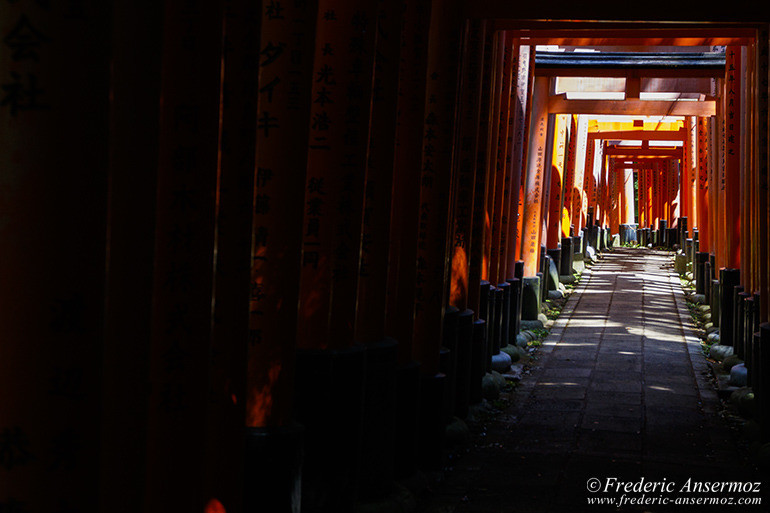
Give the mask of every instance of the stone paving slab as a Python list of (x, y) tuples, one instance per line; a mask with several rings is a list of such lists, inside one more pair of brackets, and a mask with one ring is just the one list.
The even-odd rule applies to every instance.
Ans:
[[(740, 455), (730, 430), (718, 416), (719, 400), (708, 379), (708, 372), (669, 252), (620, 248), (604, 254), (599, 263), (586, 270), (579, 286), (568, 301), (541, 348), (539, 364), (517, 389), (515, 401), (502, 420), (488, 427), (487, 441), (499, 443), (495, 451), (465, 455), (466, 465), (475, 471), (449, 475), (442, 488), (461, 489), (462, 501), (442, 500), (441, 490), (436, 490), (441, 512), (511, 512), (606, 511), (599, 506), (587, 506), (586, 478), (624, 477), (629, 480), (661, 478), (673, 479), (728, 477), (735, 479), (756, 478), (755, 471)], [(611, 511), (669, 511), (660, 507), (615, 509)], [(765, 511), (763, 507), (728, 511)]]

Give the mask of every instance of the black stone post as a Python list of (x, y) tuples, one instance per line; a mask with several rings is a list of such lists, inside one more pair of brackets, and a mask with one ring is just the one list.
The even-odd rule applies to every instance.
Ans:
[(561, 248), (561, 254), (559, 274), (572, 276), (573, 257), (574, 253), (572, 246), (573, 246), (573, 237), (567, 237), (562, 239)]
[(471, 356), (471, 369), (469, 381), (469, 404), (474, 405), (479, 404), (482, 400), (482, 381), (483, 377), (486, 372), (486, 342), (487, 330), (486, 321), (480, 318), (473, 323), (473, 338)]
[(770, 367), (770, 324), (766, 322), (759, 325), (759, 353), (756, 368), (760, 371), (756, 373), (756, 378), (753, 382), (755, 395), (758, 402), (756, 410), (759, 414), (759, 422), (761, 427), (762, 441), (770, 441), (770, 388), (767, 384), (770, 382), (764, 374)]
[(722, 268), (720, 271), (720, 288), (721, 292), (720, 311), (720, 344), (730, 346), (734, 345), (734, 315), (736, 298), (734, 294), (734, 288), (739, 286), (740, 276), (740, 270), (731, 268)]
[(471, 310), (467, 309), (459, 313), (458, 318), (458, 332), (456, 358), (455, 399), (454, 414), (461, 419), (467, 417), (470, 401), (471, 377), (473, 361), (474, 323), (473, 318), (475, 313)]
[[(707, 279), (708, 253), (700, 252), (696, 254), (695, 265), (696, 291), (697, 294), (707, 294), (706, 289)], [(706, 299), (708, 300), (708, 295)]]
[(410, 477), (417, 471), (417, 458), (419, 438), (420, 400), (421, 393), (420, 386), (420, 365), (416, 361), (399, 367), (396, 372), (396, 417), (394, 433), (394, 475), (398, 480)]
[(486, 372), (491, 372), (491, 362), (492, 356), (497, 353), (494, 348), (496, 338), (498, 334), (499, 323), (497, 317), (497, 307), (496, 309), (497, 293), (495, 287), (490, 286), (488, 300), (488, 315), (486, 319), (487, 323), (487, 330), (486, 353), (485, 360)]
[(751, 295), (746, 293), (743, 286), (734, 287), (734, 302), (733, 337), (734, 353), (744, 361), (743, 343), (745, 319), (745, 299)]
[(680, 217), (678, 221), (678, 229), (679, 233), (678, 242), (681, 249), (684, 250), (685, 248), (685, 241), (689, 238), (688, 221), (688, 217)]
[(459, 310), (455, 307), (451, 306), (447, 306), (445, 311), (443, 327), (443, 350), (448, 351), (444, 356), (444, 363), (439, 370), (445, 375), (444, 396), (444, 414), (447, 421), (451, 419), (454, 409), (456, 389), (456, 371), (458, 359), (457, 350), (459, 326)]
[(665, 247), (667, 246), (666, 242), (667, 226), (667, 220), (663, 219), (659, 219), (658, 230), (657, 245)]
[(751, 338), (755, 330), (754, 319), (754, 300), (752, 296), (747, 293), (747, 297), (744, 297), (743, 302), (744, 303), (743, 310), (744, 314), (743, 327), (743, 331), (741, 334), (741, 339), (739, 343), (741, 347), (741, 351), (739, 357), (743, 359), (747, 369), (750, 373), (751, 361), (751, 354), (750, 350)]

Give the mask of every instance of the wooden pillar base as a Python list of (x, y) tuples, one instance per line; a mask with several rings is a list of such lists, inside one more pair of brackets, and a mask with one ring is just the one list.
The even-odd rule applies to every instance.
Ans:
[(300, 511), (300, 492), (302, 480), (304, 427), (295, 423), (284, 427), (268, 428), (246, 428), (245, 434), (244, 497), (244, 513), (255, 513), (269, 510), (278, 513), (295, 513)]
[(740, 270), (731, 268), (722, 268), (720, 271), (720, 288), (721, 292), (720, 311), (720, 344), (730, 346), (734, 345), (734, 319), (735, 303), (736, 299), (734, 291), (735, 287), (739, 286), (740, 278)]
[(696, 279), (696, 294), (706, 294), (707, 286), (706, 288), (707, 280), (706, 281), (709, 253), (697, 252), (695, 260), (695, 264), (694, 275)]
[(362, 501), (373, 501), (384, 497), (391, 492), (394, 478), (394, 430), (396, 406), (396, 390), (397, 342), (390, 337), (366, 346), (366, 375), (364, 411), (361, 480), (360, 497)]
[(469, 405), (475, 405), (481, 403), (483, 398), (482, 391), (482, 379), (486, 372), (486, 345), (487, 327), (485, 319), (479, 319), (473, 322), (473, 336), (471, 354), (471, 368), (469, 380)]
[(440, 372), (446, 376), (445, 380), (444, 397), (444, 412), (447, 422), (449, 422), (454, 413), (454, 408), (456, 389), (456, 384), (458, 357), (457, 352), (459, 324), (459, 311), (456, 307), (448, 306), (445, 311), (443, 329), (442, 365), (440, 367)]
[(303, 511), (345, 511), (351, 508), (359, 492), (363, 427), (366, 351), (364, 346), (354, 346), (349, 348), (328, 350), (306, 349), (297, 352), (295, 405), (297, 421), (306, 427), (305, 463), (303, 481)]
[(457, 355), (456, 367), (454, 415), (462, 419), (468, 416), (471, 382), (471, 372), (473, 359), (474, 325), (474, 311), (467, 309), (459, 313), (458, 318), (458, 331), (456, 355)]
[(420, 405), (420, 364), (414, 361), (396, 368), (396, 395), (394, 433), (394, 477), (400, 480), (412, 477), (417, 471), (418, 466), (417, 462), (419, 433)]
[(562, 253), (561, 251), (560, 269), (559, 274), (563, 276), (565, 275), (572, 276), (573, 258), (574, 253), (573, 246), (573, 237), (567, 237), (562, 239), (561, 246)]
[(762, 323), (759, 327), (759, 340), (755, 340), (755, 344), (758, 348), (758, 352), (756, 360), (759, 371), (755, 376), (753, 383), (753, 387), (756, 398), (758, 402), (756, 411), (758, 412), (759, 416), (758, 420), (761, 427), (762, 440), (766, 442), (770, 441), (770, 385), (770, 380), (766, 374), (766, 370), (770, 368), (770, 323)]
[(743, 340), (745, 321), (745, 304), (744, 300), (751, 295), (743, 291), (745, 287), (739, 286), (734, 288), (734, 296), (733, 303), (734, 307), (733, 316), (733, 340), (734, 352), (740, 359), (745, 361), (745, 354), (743, 351)]
[(432, 376), (421, 376), (420, 391), (420, 420), (418, 451), (419, 466), (424, 470), (439, 470), (443, 467), (445, 440), (445, 420), (443, 402), (446, 381), (446, 377), (442, 372)]

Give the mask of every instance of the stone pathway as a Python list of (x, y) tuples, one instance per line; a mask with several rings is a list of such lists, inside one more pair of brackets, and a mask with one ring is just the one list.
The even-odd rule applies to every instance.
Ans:
[[(709, 382), (706, 362), (696, 339), (670, 253), (618, 248), (587, 271), (541, 348), (539, 362), (532, 374), (524, 378), (517, 389), (514, 404), (488, 428), (483, 444), (457, 460), (447, 478), (436, 491), (432, 512), (517, 512), (606, 511), (600, 506), (588, 506), (587, 479), (597, 477), (604, 487), (610, 477), (634, 482), (666, 479), (677, 483), (677, 491), (688, 479), (729, 481), (752, 478), (751, 469), (740, 460), (730, 428), (718, 417), (719, 400)], [(667, 508), (651, 505), (625, 507), (620, 511), (704, 511), (704, 506)], [(722, 506), (718, 511), (768, 511), (768, 507)]]

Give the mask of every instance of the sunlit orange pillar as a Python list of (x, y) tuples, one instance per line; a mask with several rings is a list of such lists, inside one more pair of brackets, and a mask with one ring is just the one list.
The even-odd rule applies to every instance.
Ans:
[(596, 217), (600, 227), (604, 228), (608, 222), (608, 177), (609, 159), (612, 157), (605, 155), (606, 141), (602, 141), (602, 153), (600, 174), (598, 195), (599, 215)]
[(653, 188), (654, 180), (653, 175), (654, 165), (652, 162), (648, 168), (643, 171), (645, 175), (645, 210), (647, 214), (647, 223), (646, 227), (651, 229), (655, 228), (653, 209), (653, 199), (654, 201)]
[(587, 224), (587, 217), (589, 208), (593, 206), (592, 201), (595, 187), (594, 176), (594, 165), (596, 141), (592, 139), (590, 140), (587, 139), (586, 144), (586, 149), (584, 170), (583, 193), (581, 207), (584, 217), (582, 224), (584, 228)]
[[(116, 370), (102, 367), (105, 273), (107, 239), (110, 112), (111, 5), (97, 2), (79, 4), (80, 17), (67, 16), (69, 9), (44, 3), (7, 2), (0, 5), (0, 25), (4, 40), (0, 61), (2, 88), (0, 107), (0, 160), (2, 179), (0, 209), (0, 238), (3, 264), (0, 268), (2, 336), (0, 347), (0, 448), (0, 509), (19, 511), (55, 511), (67, 505), (86, 513), (100, 512), (98, 499), (101, 402), (115, 399), (102, 394), (102, 374)], [(146, 385), (146, 367), (126, 376), (135, 390)], [(192, 475), (185, 474), (171, 481), (173, 487)], [(149, 299), (145, 296), (136, 306), (141, 309)], [(154, 167), (153, 158), (141, 162)], [(202, 505), (193, 499), (187, 505)], [(140, 339), (140, 350), (148, 350)]]
[(567, 150), (567, 134), (569, 119), (568, 115), (556, 115), (555, 119), (553, 151), (551, 171), (550, 195), (549, 206), (547, 248), (556, 249), (562, 238), (562, 215), (564, 203), (564, 178), (565, 158)]
[(542, 192), (544, 171), (548, 115), (547, 108), (549, 79), (545, 77), (535, 77), (532, 99), (531, 117), (529, 130), (525, 198), (524, 218), (522, 238), (522, 253), (524, 264), (524, 277), (535, 276), (539, 270)]
[(710, 161), (709, 172), (709, 187), (708, 191), (710, 212), (710, 252), (715, 258), (715, 264), (711, 271), (717, 274), (721, 261), (721, 248), (723, 244), (723, 240), (720, 235), (720, 230), (722, 226), (720, 222), (723, 207), (721, 199), (723, 183), (723, 166), (724, 146), (722, 109), (720, 101), (717, 108), (717, 116), (710, 118), (709, 149), (709, 157)]
[(639, 218), (639, 228), (646, 228), (648, 217), (646, 210), (646, 170), (642, 167), (637, 172), (637, 181), (638, 195), (637, 206)]
[(576, 139), (575, 164), (574, 179), (572, 186), (572, 199), (571, 222), (575, 229), (575, 234), (578, 235), (585, 224), (586, 207), (585, 194), (586, 157), (587, 149), (588, 118), (584, 115), (578, 115)]
[(741, 68), (741, 47), (729, 45), (726, 49), (726, 71), (723, 100), (725, 107), (724, 113), (725, 131), (725, 168), (724, 199), (725, 211), (723, 216), (725, 229), (723, 235), (725, 243), (724, 259), (723, 266), (729, 268), (740, 268), (741, 264), (740, 258), (741, 206), (740, 188), (742, 141), (742, 116), (741, 101), (743, 86), (743, 78), (740, 72)]
[(633, 224), (635, 219), (635, 214), (634, 210), (635, 206), (634, 195), (634, 172), (631, 168), (622, 169), (622, 174), (618, 174), (622, 179), (622, 209), (620, 218), (621, 224)]
[(564, 205), (562, 217), (562, 237), (570, 236), (570, 228), (574, 223), (573, 206), (575, 174), (576, 153), (577, 151), (578, 115), (569, 115), (570, 119), (568, 131), (567, 157), (565, 169), (564, 190)]
[(616, 168), (616, 162), (614, 158), (610, 158), (610, 161), (608, 175), (608, 190), (609, 194), (608, 213), (610, 234), (615, 234), (619, 233), (621, 201), (619, 182), (618, 178), (620, 173)]
[[(485, 25), (480, 22), (469, 24), (466, 27), (462, 65), (463, 66), (460, 99), (460, 108), (458, 120), (460, 124), (456, 152), (457, 165), (453, 214), (453, 235), (451, 239), (451, 281), (449, 299), (449, 304), (462, 311), (469, 307), (471, 279), (470, 273), (471, 251), (475, 238), (483, 238), (483, 231), (474, 233), (473, 224), (474, 202), (479, 181), (483, 184), (483, 170), (477, 168), (481, 92), (483, 76)], [(480, 275), (473, 280), (472, 288), (479, 288)], [(478, 308), (474, 301), (474, 308)]]
[(698, 148), (699, 139), (698, 130), (698, 117), (687, 117), (685, 123), (685, 127), (687, 131), (687, 137), (685, 141), (683, 175), (686, 176), (685, 185), (687, 193), (686, 196), (686, 209), (683, 215), (688, 217), (688, 227), (691, 236), (693, 229), (698, 227), (699, 222), (698, 215), (698, 171), (699, 167)]
[(709, 253), (711, 250), (710, 222), (712, 217), (712, 213), (709, 208), (709, 177), (710, 159), (709, 136), (709, 118), (705, 117), (699, 117), (697, 125), (697, 134), (698, 138), (697, 147), (697, 175), (698, 179), (697, 184), (697, 226), (699, 233), (699, 252)]
[(660, 223), (661, 219), (664, 219), (663, 209), (664, 201), (664, 189), (662, 186), (662, 181), (664, 174), (664, 170), (665, 164), (661, 161), (656, 160), (654, 164), (653, 175), (653, 200), (654, 222), (653, 229), (656, 230), (660, 229)]

